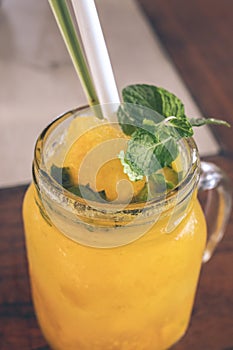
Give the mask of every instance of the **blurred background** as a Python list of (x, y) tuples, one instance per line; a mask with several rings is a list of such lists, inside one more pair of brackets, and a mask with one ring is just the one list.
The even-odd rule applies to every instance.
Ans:
[[(0, 187), (12, 186), (29, 182), (31, 178), (31, 166), (35, 141), (41, 130), (57, 116), (68, 110), (86, 103), (85, 97), (59, 32), (47, 0), (2, 0), (0, 8), (0, 157)], [(162, 86), (173, 92), (182, 99), (185, 104), (188, 116), (201, 116), (201, 112), (193, 99), (180, 74), (167, 49), (169, 42), (164, 43), (155, 31), (157, 24), (164, 34), (168, 28), (172, 28), (173, 22), (160, 21), (162, 14), (159, 5), (162, 1), (156, 0), (158, 6), (153, 6), (156, 10), (156, 15), (149, 11), (152, 1), (144, 0), (126, 0), (122, 1), (110, 0), (96, 0), (96, 2), (113, 67), (119, 91), (128, 84), (137, 83), (144, 83)], [(209, 129), (205, 127), (198, 130), (195, 137), (202, 155), (211, 155), (219, 153), (219, 146)], [(182, 27), (175, 43), (182, 51)], [(194, 29), (199, 23), (192, 23), (192, 17), (188, 18)], [(184, 7), (186, 1), (178, 1), (179, 5)], [(171, 9), (176, 4), (171, 0)], [(175, 12), (172, 18), (176, 21)], [(180, 9), (175, 6), (178, 14)], [(152, 24), (154, 18), (158, 20)]]

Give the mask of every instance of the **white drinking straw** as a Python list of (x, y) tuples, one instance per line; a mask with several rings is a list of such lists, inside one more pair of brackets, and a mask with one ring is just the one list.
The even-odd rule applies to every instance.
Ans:
[(72, 0), (73, 7), (79, 28), (82, 41), (91, 72), (93, 80), (99, 100), (101, 104), (110, 103), (119, 103), (120, 100), (110, 60), (104, 38), (94, 0)]

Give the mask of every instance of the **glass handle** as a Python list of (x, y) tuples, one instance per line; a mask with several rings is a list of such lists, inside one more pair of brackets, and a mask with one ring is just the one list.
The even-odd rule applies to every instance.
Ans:
[(205, 196), (204, 213), (205, 213), (208, 231), (208, 238), (206, 248), (203, 257), (203, 262), (207, 262), (211, 257), (217, 245), (222, 238), (231, 213), (232, 198), (231, 185), (229, 179), (220, 168), (215, 165), (211, 163), (205, 162), (201, 162), (201, 174), (199, 184), (199, 196)]

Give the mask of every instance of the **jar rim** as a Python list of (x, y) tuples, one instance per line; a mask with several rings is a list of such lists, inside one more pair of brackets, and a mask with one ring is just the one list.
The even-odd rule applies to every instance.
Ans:
[[(92, 211), (94, 207), (94, 213), (98, 212), (102, 215), (113, 215), (113, 220), (118, 212), (122, 212), (122, 204), (103, 203), (87, 200), (72, 193), (60, 185), (48, 172), (41, 170), (41, 163), (43, 159), (43, 147), (47, 139), (53, 130), (61, 123), (70, 117), (74, 117), (89, 107), (90, 106), (83, 106), (64, 113), (59, 116), (54, 120), (42, 131), (37, 140), (35, 146), (33, 166), (33, 178), (38, 194), (41, 190), (41, 184), (43, 184), (43, 191), (50, 192), (53, 194), (53, 199), (61, 203), (69, 203), (73, 209), (83, 213), (85, 217), (88, 216), (88, 210)], [(193, 137), (181, 139), (179, 142), (188, 150), (190, 154), (189, 158), (190, 162), (187, 171), (182, 179), (175, 188), (165, 194), (158, 195), (154, 198), (143, 202), (129, 203), (127, 205), (123, 210), (124, 213), (131, 214), (136, 214), (142, 210), (147, 212), (151, 209), (155, 209), (168, 208), (172, 207), (173, 203), (177, 203), (177, 196), (179, 203), (192, 193), (196, 187), (199, 180), (200, 172), (200, 161), (197, 147)]]

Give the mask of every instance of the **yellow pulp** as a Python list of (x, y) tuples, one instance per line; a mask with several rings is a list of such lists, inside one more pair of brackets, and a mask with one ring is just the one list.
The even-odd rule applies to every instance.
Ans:
[[(90, 185), (93, 190), (98, 191), (105, 191), (108, 200), (112, 201), (117, 199), (120, 201), (124, 201), (136, 195), (143, 187), (146, 181), (144, 180), (129, 183), (128, 175), (123, 172), (123, 168), (118, 158), (119, 150), (126, 145), (127, 139), (126, 135), (120, 130), (108, 124), (103, 125), (94, 127), (81, 135), (73, 144), (66, 155), (63, 166), (68, 167), (73, 180), (75, 184)], [(105, 154), (102, 158), (98, 155), (101, 152)]]
[[(162, 218), (141, 238), (125, 246), (104, 249), (87, 247), (73, 241), (60, 232), (53, 224), (47, 222), (42, 214), (42, 205), (32, 184), (26, 194), (23, 208), (27, 248), (32, 289), (34, 303), (40, 325), (46, 338), (53, 349), (60, 350), (158, 350), (167, 349), (182, 336), (188, 325), (200, 269), (206, 237), (205, 220), (199, 204), (194, 194), (185, 219), (170, 233), (163, 232), (169, 218)], [(78, 154), (74, 152), (72, 157), (69, 153), (66, 159), (66, 165), (72, 164), (74, 170)], [(111, 177), (105, 179), (105, 188), (112, 188)], [(85, 236), (85, 227), (80, 224), (79, 228)]]

